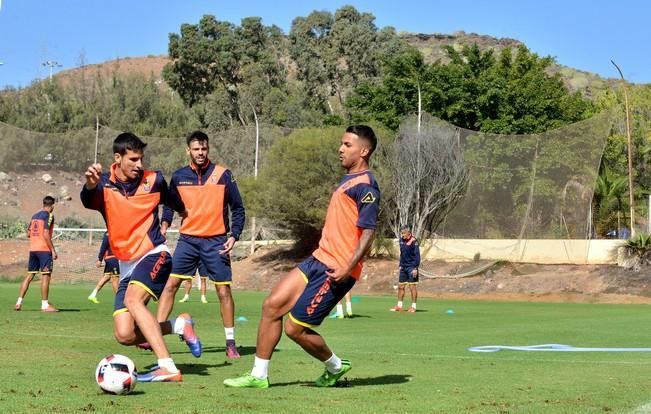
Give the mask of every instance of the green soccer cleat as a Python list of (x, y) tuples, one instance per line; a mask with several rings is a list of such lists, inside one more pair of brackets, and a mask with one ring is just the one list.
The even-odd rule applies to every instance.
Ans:
[(267, 378), (263, 379), (260, 379), (251, 375), (250, 373), (248, 373), (236, 378), (224, 379), (223, 384), (228, 387), (241, 388), (269, 388), (269, 382)]
[(341, 377), (352, 368), (350, 361), (346, 359), (341, 359), (342, 366), (339, 372), (334, 374), (330, 373), (326, 368), (323, 373), (316, 381), (316, 386), (321, 387), (331, 387), (335, 385), (337, 381)]
[(90, 295), (87, 299), (91, 302), (95, 304), (99, 304), (100, 303), (98, 299), (95, 297), (91, 296)]

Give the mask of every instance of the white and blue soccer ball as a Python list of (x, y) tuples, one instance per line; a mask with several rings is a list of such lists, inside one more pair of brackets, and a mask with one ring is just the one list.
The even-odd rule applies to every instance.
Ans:
[(105, 393), (114, 394), (127, 394), (134, 390), (137, 382), (137, 372), (134, 362), (129, 358), (123, 355), (117, 354), (112, 354), (102, 359), (97, 366), (95, 376), (96, 381), (99, 386)]

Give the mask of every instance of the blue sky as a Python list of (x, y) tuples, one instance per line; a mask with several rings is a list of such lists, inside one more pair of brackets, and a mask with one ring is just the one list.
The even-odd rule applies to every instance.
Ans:
[(461, 30), (499, 37), (517, 38), (539, 55), (552, 55), (561, 64), (609, 77), (618, 77), (609, 60), (614, 59), (631, 82), (651, 84), (651, 2), (640, 0), (605, 1), (571, 0), (504, 0), (482, 1), (459, 0), (339, 1), (277, 0), (273, 1), (163, 0), (0, 0), (0, 89), (9, 86), (27, 86), (34, 80), (48, 76), (49, 69), (41, 63), (54, 60), (63, 66), (55, 68), (54, 72), (79, 66), (83, 55), (85, 63), (98, 63), (116, 58), (166, 54), (168, 33), (179, 31), (181, 23), (197, 23), (203, 14), (213, 14), (219, 19), (239, 24), (243, 17), (260, 16), (267, 25), (276, 24), (287, 33), (295, 16), (307, 16), (312, 10), (327, 10), (333, 12), (342, 5), (351, 4), (361, 11), (373, 13), (378, 27), (393, 26), (399, 31), (430, 33), (450, 33)]

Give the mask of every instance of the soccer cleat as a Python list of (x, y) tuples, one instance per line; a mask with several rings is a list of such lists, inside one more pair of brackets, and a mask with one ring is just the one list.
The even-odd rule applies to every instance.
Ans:
[(97, 298), (93, 296), (89, 296), (87, 299), (91, 302), (95, 304), (99, 304), (100, 303)]
[(336, 317), (338, 319), (344, 319), (344, 314), (337, 314)]
[(208, 302), (205, 296), (203, 296), (201, 297), (201, 301), (203, 304), (207, 304)]
[(149, 351), (153, 351), (151, 345), (147, 342), (141, 342), (143, 343), (135, 344), (136, 348)]
[(21, 311), (22, 309), (22, 304), (17, 304), (14, 306), (14, 310), (17, 311)]
[(240, 355), (238, 351), (234, 340), (227, 340), (226, 343), (226, 357), (229, 359), (239, 359)]
[(269, 388), (269, 383), (268, 378), (260, 379), (251, 375), (249, 372), (240, 377), (227, 379), (226, 378), (223, 382), (224, 385), (228, 387), (241, 388)]
[(186, 294), (183, 298), (178, 301), (180, 303), (184, 303), (188, 301), (190, 297), (187, 295)]
[(335, 385), (337, 381), (341, 377), (352, 368), (350, 361), (346, 359), (341, 359), (342, 366), (339, 372), (334, 374), (325, 369), (323, 374), (315, 381), (318, 387), (331, 387)]
[(202, 343), (196, 335), (194, 329), (194, 322), (191, 317), (188, 313), (183, 313), (178, 316), (185, 319), (185, 325), (183, 329), (183, 333), (180, 338), (185, 341), (191, 352), (194, 357), (200, 357), (202, 353)]
[(43, 308), (42, 307), (41, 312), (59, 312), (59, 310), (51, 304), (49, 304), (47, 308)]
[(347, 310), (346, 315), (348, 318), (352, 318), (353, 316), (352, 310), (351, 312), (349, 312)]
[(410, 307), (408, 311), (410, 313), (416, 313), (416, 309), (414, 307)]
[(182, 376), (180, 371), (173, 373), (164, 368), (160, 367), (156, 369), (149, 372), (137, 375), (137, 382), (182, 382)]
[(396, 306), (393, 307), (389, 309), (389, 310), (393, 312), (399, 312), (403, 310), (402, 307)]

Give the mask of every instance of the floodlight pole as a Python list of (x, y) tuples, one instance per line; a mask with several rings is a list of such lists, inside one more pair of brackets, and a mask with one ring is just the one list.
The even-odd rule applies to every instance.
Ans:
[(630, 115), (626, 81), (618, 65), (611, 59), (611, 62), (616, 68), (620, 75), (624, 88), (624, 89), (626, 120), (627, 137), (628, 155), (628, 170), (629, 192), (630, 216), (630, 232), (631, 238), (635, 236), (634, 219), (634, 206), (633, 183), (632, 153), (632, 144), (630, 122)]
[(56, 67), (62, 67), (62, 65), (58, 62), (54, 60), (48, 60), (42, 63), (43, 68), (44, 67), (47, 66), (49, 67), (49, 79), (50, 83), (52, 81), (53, 73), (53, 68)]

